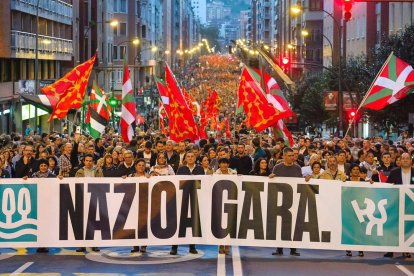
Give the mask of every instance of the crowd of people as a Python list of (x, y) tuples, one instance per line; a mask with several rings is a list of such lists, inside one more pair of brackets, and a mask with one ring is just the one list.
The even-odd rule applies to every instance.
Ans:
[[(246, 127), (234, 127), (232, 137), (223, 138), (218, 132), (196, 142), (186, 140), (177, 142), (169, 140), (167, 136), (151, 126), (143, 130), (137, 128), (136, 134), (129, 144), (124, 143), (118, 133), (109, 127), (100, 138), (96, 139), (75, 132), (62, 134), (54, 132), (38, 134), (28, 126), (24, 135), (14, 133), (0, 135), (0, 178), (24, 178), (111, 177), (153, 177), (169, 175), (211, 175), (215, 174), (248, 175), (267, 177), (303, 177), (307, 182), (311, 179), (322, 179), (359, 182), (385, 182), (405, 185), (414, 184), (414, 173), (412, 158), (414, 154), (414, 140), (405, 133), (397, 143), (382, 137), (374, 137), (363, 139), (350, 137), (323, 139), (319, 137), (296, 136), (294, 147), (285, 146), (287, 142), (282, 138), (273, 137), (266, 133), (257, 134), (249, 131)], [(239, 72), (239, 63), (228, 57), (214, 55), (201, 57), (198, 63), (186, 69), (185, 87), (200, 104), (206, 99), (209, 92), (216, 90), (221, 99), (221, 107), (218, 122), (227, 117), (232, 125), (241, 124), (243, 120), (236, 116), (236, 102)], [(229, 254), (229, 245), (219, 245), (219, 254)], [(146, 247), (134, 246), (132, 252), (146, 252)], [(290, 255), (297, 256), (301, 255), (295, 248), (291, 248)], [(272, 255), (283, 255), (283, 248), (278, 248)], [(170, 254), (177, 255), (177, 246), (173, 245)], [(197, 253), (195, 245), (190, 245), (190, 253)], [(47, 248), (39, 248), (37, 252), (47, 252)], [(387, 253), (384, 257), (392, 257), (394, 253)], [(357, 253), (361, 258), (365, 254), (361, 251)], [(347, 256), (352, 256), (352, 252), (346, 251)], [(409, 253), (404, 253), (404, 257), (410, 257)], [(100, 250), (94, 246), (93, 251)], [(84, 251), (85, 247), (77, 250)]]
[[(121, 138), (111, 129), (100, 138), (96, 139), (77, 133), (63, 136), (57, 133), (24, 136), (16, 134), (3, 135), (0, 153), (1, 178), (19, 178), (114, 177), (123, 177), (140, 176), (153, 177), (167, 175), (198, 175), (227, 174), (252, 175), (266, 177), (303, 177), (307, 180), (312, 179), (324, 179), (344, 181), (383, 182), (406, 185), (414, 184), (414, 171), (412, 159), (414, 152), (414, 140), (407, 137), (396, 143), (377, 137), (362, 139), (342, 138), (324, 139), (300, 136), (295, 137), (295, 145), (291, 148), (286, 146), (284, 138), (275, 138), (265, 134), (249, 134), (237, 133), (233, 139), (217, 139), (211, 136), (208, 140), (203, 139), (194, 143), (188, 139), (177, 143), (168, 139), (166, 135), (155, 133), (147, 133), (137, 136), (128, 144), (123, 143)], [(219, 249), (219, 253), (228, 254), (230, 247), (222, 245)], [(289, 253), (294, 256), (301, 255), (293, 247)], [(274, 255), (283, 255), (283, 248), (278, 248)], [(198, 253), (194, 245), (190, 245), (190, 253)], [(138, 248), (134, 247), (133, 251), (146, 251), (146, 247)], [(170, 253), (177, 254), (177, 246), (173, 246)], [(47, 248), (39, 248), (37, 252), (47, 252)], [(386, 253), (385, 257), (392, 257), (394, 253)], [(404, 257), (410, 257), (410, 253), (404, 253)], [(347, 252), (347, 256), (352, 256), (352, 252)], [(99, 251), (99, 247), (91, 250)], [(84, 251), (85, 247), (77, 250)], [(360, 251), (359, 256), (365, 255)]]

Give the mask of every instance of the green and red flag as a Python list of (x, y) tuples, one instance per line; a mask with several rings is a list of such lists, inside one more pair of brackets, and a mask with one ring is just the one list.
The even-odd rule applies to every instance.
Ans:
[(99, 138), (104, 131), (109, 121), (111, 114), (111, 108), (108, 102), (108, 98), (103, 89), (99, 87), (95, 80), (93, 83), (93, 87), (90, 94), (90, 99), (87, 113), (86, 118), (86, 124), (90, 134), (94, 139)]
[(166, 112), (168, 117), (170, 116), (170, 109), (169, 102), (169, 98), (167, 95), (167, 87), (164, 81), (154, 76), (158, 91), (159, 91), (161, 102)]
[(376, 110), (380, 110), (389, 105), (405, 97), (414, 90), (414, 71), (412, 66), (397, 57), (392, 52), (381, 69), (366, 95), (360, 107)]
[(284, 123), (283, 120), (278, 120), (278, 122), (276, 124), (273, 128), (275, 138), (276, 138), (280, 137), (284, 139), (286, 146), (292, 147), (294, 144), (293, 136), (292, 135)]
[(122, 88), (122, 105), (120, 123), (120, 130), (122, 138), (124, 142), (128, 143), (132, 140), (134, 133), (134, 128), (137, 114), (136, 109), (136, 105), (131, 82), (128, 65), (124, 59), (123, 83)]
[(262, 70), (261, 75), (261, 79), (263, 79), (263, 81), (265, 88), (266, 96), (268, 100), (280, 113), (280, 118), (286, 118), (294, 115), (294, 113), (291, 109), (288, 102), (284, 96), (284, 95), (280, 87), (276, 81), (273, 77)]
[[(52, 84), (41, 89), (41, 91), (45, 94), (52, 105), (51, 106), (53, 110), (48, 122), (56, 118), (64, 118), (70, 109), (80, 108), (85, 95), (88, 82), (96, 57), (96, 52), (95, 55), (85, 62), (77, 66), (63, 77)], [(49, 99), (56, 99), (56, 102), (53, 102)]]

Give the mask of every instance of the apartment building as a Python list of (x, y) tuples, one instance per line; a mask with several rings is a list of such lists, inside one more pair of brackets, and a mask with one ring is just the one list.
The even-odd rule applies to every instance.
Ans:
[[(38, 125), (44, 131), (48, 131), (50, 127), (47, 123), (48, 115), (38, 109), (35, 113), (35, 108), (21, 100), (18, 92), (29, 93), (36, 93), (35, 88), (35, 70), (36, 60), (38, 64), (38, 76), (40, 87), (51, 83), (60, 77), (74, 65), (73, 55), (74, 50), (73, 39), (73, 0), (2, 0), (0, 7), (0, 36), (2, 40), (0, 46), (0, 132), (22, 132), (27, 124)], [(39, 117), (35, 118), (36, 113)]]

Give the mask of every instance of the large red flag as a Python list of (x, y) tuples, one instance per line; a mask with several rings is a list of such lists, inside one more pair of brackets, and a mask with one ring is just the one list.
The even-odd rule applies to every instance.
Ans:
[(62, 78), (57, 81), (51, 85), (42, 88), (41, 91), (49, 98), (56, 98), (57, 102), (53, 109), (52, 113), (49, 119), (49, 123), (52, 119), (59, 118), (64, 118), (67, 114), (70, 109), (80, 108), (84, 97), (88, 82), (96, 57), (96, 53), (92, 58), (76, 67)]
[(260, 132), (271, 126), (275, 125), (280, 117), (280, 112), (274, 108), (272, 104), (268, 102), (267, 98), (265, 93), (257, 82), (248, 71), (245, 67), (242, 73), (239, 89), (238, 98), (238, 106), (242, 106), (249, 124), (257, 131)]
[(170, 139), (178, 142), (188, 138), (193, 141), (194, 141), (199, 139), (198, 130), (197, 126), (193, 117), (192, 112), (188, 106), (184, 97), (180, 90), (172, 73), (167, 63), (165, 72), (167, 89), (167, 95), (169, 99), (170, 107), (170, 112), (171, 116), (169, 117)]

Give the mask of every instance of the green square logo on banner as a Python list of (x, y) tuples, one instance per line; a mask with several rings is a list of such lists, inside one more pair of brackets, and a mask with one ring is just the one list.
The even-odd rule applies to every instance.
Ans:
[(405, 245), (410, 247), (414, 247), (414, 193), (414, 189), (407, 189), (405, 193), (404, 194), (404, 217), (403, 215), (404, 223), (404, 241)]
[(342, 244), (359, 245), (399, 246), (399, 188), (378, 188), (342, 187)]
[(38, 229), (37, 220), (38, 215), (37, 206), (37, 184), (1, 184), (0, 189), (0, 242), (33, 242), (37, 241), (37, 227)]

